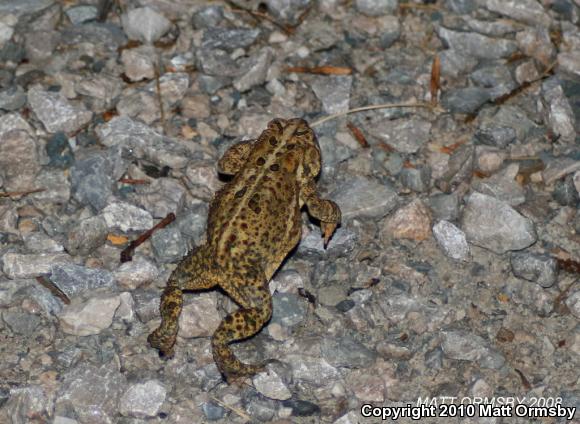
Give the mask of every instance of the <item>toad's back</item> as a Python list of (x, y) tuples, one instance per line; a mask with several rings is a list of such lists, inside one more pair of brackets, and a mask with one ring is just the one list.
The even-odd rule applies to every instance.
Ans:
[[(264, 131), (256, 141), (246, 144), (243, 151), (235, 151), (223, 158), (219, 165), (227, 171), (232, 164), (239, 166), (232, 181), (225, 185), (216, 195), (210, 207), (208, 231), (208, 247), (214, 250), (218, 267), (223, 269), (257, 267), (266, 273), (266, 278), (270, 278), (285, 256), (299, 241), (301, 233), (300, 209), (302, 205), (300, 198), (300, 188), (305, 166), (304, 153), (314, 147), (318, 153), (318, 148), (312, 132), (302, 120), (281, 121)], [(318, 168), (321, 161), (318, 154)]]

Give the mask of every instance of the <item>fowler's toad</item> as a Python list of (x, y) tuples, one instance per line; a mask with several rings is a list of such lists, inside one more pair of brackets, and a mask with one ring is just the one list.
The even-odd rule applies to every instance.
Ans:
[(234, 177), (215, 196), (210, 205), (206, 243), (193, 250), (177, 267), (172, 274), (162, 295), (160, 308), (162, 323), (148, 338), (150, 344), (166, 356), (172, 356), (178, 330), (178, 319), (182, 309), (182, 291), (208, 289), (219, 285), (241, 308), (224, 318), (212, 338), (213, 356), (218, 367), (228, 380), (251, 375), (263, 369), (265, 364), (247, 365), (237, 359), (228, 345), (232, 342), (250, 337), (258, 332), (271, 317), (272, 303), (268, 282), (289, 252), (296, 246), (301, 236), (301, 207), (306, 204), (310, 215), (320, 221), (326, 245), (341, 218), (340, 208), (333, 202), (319, 198), (314, 180), (321, 170), (321, 154), (314, 132), (303, 119), (273, 119), (257, 140), (240, 142), (228, 149), (218, 164), (220, 172)]

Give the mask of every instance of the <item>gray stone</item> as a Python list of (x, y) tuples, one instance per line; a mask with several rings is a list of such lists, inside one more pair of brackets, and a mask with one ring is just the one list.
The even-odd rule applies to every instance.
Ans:
[(56, 297), (54, 295), (50, 290), (41, 285), (35, 280), (16, 280), (18, 284), (24, 286), (15, 292), (11, 301), (24, 302), (34, 305), (38, 308), (38, 310), (47, 315), (55, 315), (59, 313), (64, 305), (62, 301)]
[(68, 232), (66, 242), (67, 251), (74, 255), (89, 255), (91, 252), (105, 243), (107, 238), (108, 230), (107, 224), (105, 220), (102, 216), (94, 216), (82, 220), (74, 225)]
[(94, 297), (83, 303), (73, 303), (65, 306), (58, 316), (61, 329), (66, 333), (78, 336), (85, 336), (98, 334), (109, 327), (112, 323), (115, 312), (120, 304), (120, 299), (119, 295), (102, 296)]
[(88, 111), (82, 106), (77, 106), (72, 104), (66, 99), (62, 93), (49, 92), (37, 87), (33, 87), (28, 92), (28, 101), (31, 108), (48, 132), (55, 133), (61, 131), (67, 133), (75, 132), (88, 123), (92, 117), (92, 112)]
[(317, 97), (322, 103), (324, 111), (328, 114), (332, 114), (346, 112), (349, 108), (350, 95), (353, 80), (352, 76), (318, 76), (313, 78), (311, 84), (312, 89)]
[(541, 4), (533, 0), (484, 0), (480, 3), (486, 8), (491, 11), (510, 18), (532, 25), (537, 25), (545, 27), (549, 27), (551, 23), (551, 19)]
[(312, 4), (312, 0), (266, 0), (267, 9), (276, 19), (276, 20), (292, 26), (297, 25), (300, 17), (308, 8)]
[(32, 31), (27, 33), (25, 39), (26, 58), (31, 62), (43, 63), (43, 62), (52, 57), (53, 54), (60, 41), (61, 34), (54, 30), (42, 30), (38, 31)]
[(245, 48), (251, 46), (260, 34), (260, 29), (238, 28), (228, 28), (212, 27), (204, 29), (201, 47), (202, 49), (207, 50), (221, 49), (230, 52), (238, 48)]
[(457, 186), (463, 182), (471, 179), (473, 173), (474, 161), (474, 145), (466, 144), (458, 148), (451, 156), (448, 161), (443, 174), (436, 182), (437, 187), (446, 192), (451, 192)]
[(171, 263), (176, 262), (185, 256), (187, 252), (187, 247), (178, 228), (173, 226), (164, 228), (154, 233), (151, 238), (151, 244), (155, 255), (158, 261), (162, 263)]
[(142, 418), (155, 417), (159, 412), (165, 400), (167, 392), (166, 388), (157, 380), (149, 380), (143, 383), (134, 384), (129, 387), (121, 397), (119, 401), (119, 410), (121, 415), (138, 418)]
[(301, 353), (299, 354), (292, 354), (285, 357), (285, 361), (292, 367), (294, 380), (296, 382), (302, 382), (317, 387), (325, 386), (328, 382), (335, 378), (339, 375), (337, 368), (332, 366), (323, 358), (309, 356)]
[[(516, 106), (507, 105), (503, 105), (495, 111), (491, 109), (484, 114), (482, 114), (479, 128), (487, 130), (501, 128), (503, 132), (505, 128), (511, 128), (515, 131), (517, 140), (523, 143), (528, 142), (535, 136), (537, 137), (542, 131), (540, 127), (531, 120), (528, 117), (524, 110)], [(509, 135), (505, 139), (509, 139)], [(498, 147), (502, 147), (497, 143)]]
[(397, 10), (399, 1), (397, 0), (355, 0), (355, 6), (358, 11), (368, 16), (379, 16), (387, 14), (391, 14)]
[(145, 291), (141, 290), (137, 290), (132, 293), (135, 301), (135, 310), (137, 315), (141, 322), (147, 322), (155, 318), (159, 318), (160, 292), (157, 290), (150, 291), (152, 290)]
[(464, 261), (468, 261), (470, 258), (470, 250), (464, 232), (448, 221), (442, 220), (433, 227), (433, 234), (438, 244), (446, 255), (452, 258)]
[(18, 110), (23, 107), (26, 103), (27, 99), (26, 94), (22, 88), (18, 85), (14, 85), (0, 91), (0, 109), (4, 110), (9, 112)]
[(459, 200), (457, 194), (447, 194), (439, 193), (441, 194), (436, 194), (428, 198), (428, 204), (432, 211), (435, 219), (438, 220), (454, 221), (458, 219), (459, 215)]
[(81, 24), (89, 21), (96, 20), (98, 12), (97, 6), (87, 5), (79, 5), (68, 8), (65, 12), (67, 16), (73, 25)]
[(396, 206), (398, 197), (396, 193), (392, 188), (368, 178), (362, 177), (349, 178), (339, 189), (328, 196), (338, 204), (342, 211), (342, 216), (344, 221), (353, 218), (380, 218), (384, 216), (392, 210)]
[(521, 51), (527, 56), (535, 58), (537, 60), (546, 68), (552, 65), (556, 57), (556, 50), (551, 40), (548, 28), (537, 27), (535, 28), (527, 28), (522, 31), (519, 31), (516, 35), (516, 41), (517, 41)]
[(273, 312), (271, 320), (271, 323), (277, 323), (284, 327), (289, 328), (293, 327), (299, 324), (304, 320), (307, 309), (307, 304), (305, 300), (294, 294), (290, 293), (275, 293), (273, 297)]
[(414, 168), (403, 168), (400, 173), (399, 177), (403, 186), (408, 188), (416, 192), (421, 193), (426, 192), (430, 189), (431, 175), (431, 171), (430, 167), (426, 166), (422, 166)]
[[(110, 75), (102, 74), (83, 78), (75, 82), (74, 88), (75, 92), (82, 96), (88, 106), (95, 112), (104, 112), (114, 107), (119, 100), (122, 90), (122, 82)], [(89, 137), (94, 137), (93, 134), (79, 133)], [(123, 52), (128, 51), (133, 51), (134, 49), (129, 50), (123, 50)]]
[(185, 188), (177, 180), (170, 178), (159, 178), (154, 180), (149, 184), (137, 189), (137, 194), (135, 197), (138, 204), (151, 213), (154, 218), (164, 218), (170, 213), (174, 213), (181, 209), (183, 204), (185, 193)]
[(475, 87), (467, 87), (463, 88), (446, 90), (443, 94), (441, 101), (442, 105), (451, 112), (454, 113), (473, 114), (485, 103), (490, 100), (491, 96), (489, 90)]
[(452, 359), (478, 362), (482, 367), (486, 368), (499, 369), (505, 362), (505, 358), (498, 352), (492, 349), (487, 341), (481, 337), (475, 334), (465, 331), (459, 330), (457, 331), (446, 331), (442, 333), (443, 339), (441, 346), (445, 355)]
[(110, 365), (104, 365), (99, 367), (89, 364), (81, 364), (80, 366), (68, 371), (65, 375), (56, 400), (56, 408), (63, 410), (71, 409), (82, 423), (93, 424), (113, 423), (116, 419), (119, 399), (125, 390), (126, 384), (126, 377)]
[(116, 105), (116, 109), (120, 115), (131, 117), (149, 124), (161, 119), (161, 110), (159, 106), (159, 100), (163, 105), (163, 110), (169, 110), (176, 106), (178, 102), (182, 99), (189, 85), (189, 76), (185, 73), (165, 73), (159, 80), (159, 91), (164, 94), (159, 98), (156, 87), (157, 81), (153, 81), (144, 87), (136, 87), (130, 90), (130, 94), (123, 96)]
[(511, 206), (516, 206), (526, 202), (525, 189), (516, 181), (516, 177), (519, 171), (519, 165), (515, 163), (509, 165), (501, 171), (493, 175), (489, 178), (477, 180), (472, 184), (472, 188), (480, 193), (495, 197), (498, 200), (507, 202)]
[(575, 142), (576, 138), (576, 133), (575, 126), (576, 122), (574, 112), (564, 92), (559, 80), (556, 78), (551, 78), (543, 82), (542, 87), (542, 97), (544, 101), (546, 118), (548, 126), (554, 135), (561, 142), (570, 144)]
[(23, 235), (23, 239), (25, 246), (29, 252), (34, 253), (56, 253), (63, 252), (64, 248), (62, 244), (48, 236), (43, 231), (37, 231), (39, 232), (34, 232)]
[(217, 404), (213, 402), (205, 402), (201, 405), (201, 409), (206, 417), (209, 421), (216, 421), (222, 419), (226, 414), (226, 409)]
[(48, 274), (52, 271), (52, 267), (59, 264), (66, 264), (72, 262), (72, 258), (67, 253), (53, 253), (31, 254), (22, 254), (9, 252), (4, 254), (2, 258), (3, 266), (3, 271), (10, 279), (25, 279)]
[(476, 0), (446, 0), (446, 5), (454, 12), (458, 14), (469, 14), (475, 10), (476, 6)]
[(563, 179), (557, 181), (554, 190), (552, 194), (553, 198), (562, 206), (567, 206), (576, 207), (580, 200), (580, 196), (577, 190), (574, 185), (573, 177), (572, 175), (568, 175)]
[(337, 338), (325, 338), (322, 344), (321, 349), (322, 357), (326, 359), (332, 366), (336, 367), (359, 368), (366, 368), (373, 364), (377, 357), (377, 353), (355, 339), (351, 336), (344, 336)]
[(340, 227), (333, 234), (327, 246), (324, 246), (324, 239), (322, 236), (321, 232), (316, 229), (303, 236), (299, 245), (299, 252), (304, 253), (336, 257), (351, 251), (356, 246), (357, 236), (352, 230)]
[(55, 0), (7, 0), (0, 3), (0, 14), (13, 14), (18, 17), (24, 15), (35, 14), (40, 12), (55, 4)]
[(46, 152), (49, 157), (49, 166), (57, 168), (66, 169), (70, 167), (74, 160), (70, 143), (66, 134), (59, 132), (49, 138), (46, 143)]
[(460, 54), (466, 56), (472, 56), (481, 59), (496, 59), (508, 57), (518, 50), (517, 44), (513, 41), (506, 39), (494, 38), (479, 34), (474, 33), (457, 31), (449, 29), (443, 27), (439, 27), (438, 32), (439, 37), (452, 49), (456, 50)]
[(321, 410), (319, 406), (312, 402), (304, 400), (298, 399), (289, 399), (282, 402), (283, 407), (292, 409), (291, 415), (298, 417), (318, 416), (321, 414)]
[(511, 92), (517, 87), (509, 69), (503, 64), (499, 65), (493, 65), (481, 67), (473, 72), (470, 76), (471, 81), (476, 85), (486, 90), (488, 95), (491, 100), (495, 100)]
[(576, 78), (580, 77), (580, 50), (574, 50), (574, 51), (558, 53), (557, 60), (559, 70)]
[(115, 279), (124, 289), (133, 290), (140, 286), (151, 282), (156, 279), (159, 274), (159, 270), (155, 264), (149, 260), (141, 256), (137, 255), (130, 261), (122, 264), (112, 273)]
[(94, 269), (72, 264), (53, 265), (50, 278), (51, 282), (71, 299), (72, 299), (86, 292), (91, 292), (100, 288), (107, 289), (107, 291), (114, 291), (116, 284), (112, 274), (108, 271), (103, 269)]
[(53, 396), (49, 396), (43, 387), (39, 385), (24, 385), (19, 387), (14, 387), (10, 389), (10, 397), (6, 403), (2, 405), (2, 410), (0, 410), (0, 418), (7, 417), (5, 422), (9, 422), (12, 424), (27, 424), (31, 422), (30, 417), (40, 416), (48, 416), (50, 412)]
[(168, 32), (172, 25), (170, 21), (162, 15), (150, 7), (142, 7), (130, 10), (122, 17), (123, 29), (129, 38), (147, 43), (152, 43), (161, 38), (164, 34)]
[(18, 213), (14, 204), (10, 199), (3, 199), (0, 203), (0, 233), (7, 233), (19, 235), (20, 233), (17, 228), (18, 218)]
[(286, 400), (292, 398), (292, 393), (286, 385), (280, 375), (270, 368), (266, 372), (262, 372), (256, 375), (252, 380), (252, 382), (257, 391), (268, 398), (278, 400)]
[(210, 293), (201, 293), (197, 294), (183, 307), (182, 314), (179, 321), (179, 331), (180, 337), (188, 338), (203, 337), (211, 337), (221, 322), (221, 317), (217, 307), (217, 297), (215, 292)]
[(216, 76), (208, 75), (199, 75), (197, 79), (200, 87), (205, 93), (210, 94), (214, 94), (220, 89), (231, 84), (231, 78), (227, 77)]
[(160, 167), (168, 166), (174, 169), (180, 169), (184, 167), (189, 163), (191, 155), (191, 151), (183, 140), (179, 141), (166, 137), (160, 134), (147, 125), (134, 120), (128, 117), (117, 117), (97, 128), (97, 133), (99, 136), (100, 142), (109, 147), (115, 146), (126, 149), (132, 152), (132, 156), (137, 159), (145, 159)]
[(205, 232), (207, 221), (208, 209), (207, 205), (203, 203), (198, 204), (193, 206), (192, 209), (183, 213), (178, 215), (176, 219), (175, 224), (179, 229), (189, 246), (198, 245), (202, 243), (205, 239)]
[(429, 140), (432, 124), (419, 118), (413, 117), (409, 119), (393, 120), (382, 120), (369, 128), (369, 132), (392, 147), (398, 152), (403, 153), (415, 153)]
[(475, 142), (487, 145), (500, 147), (501, 148), (505, 148), (511, 143), (516, 140), (517, 135), (515, 129), (508, 127), (488, 127), (484, 128), (479, 128), (476, 132), (474, 136)]
[(2, 318), (11, 331), (19, 335), (30, 336), (34, 335), (37, 328), (41, 323), (40, 316), (21, 311), (9, 310), (5, 310), (2, 314)]
[(566, 157), (556, 157), (549, 160), (542, 174), (545, 185), (550, 185), (562, 178), (568, 175), (576, 172), (580, 170), (580, 160), (576, 160), (572, 158)]
[(538, 283), (541, 286), (546, 288), (553, 286), (556, 281), (558, 273), (558, 265), (556, 260), (547, 255), (529, 253), (527, 252), (519, 252), (515, 253), (512, 253), (510, 259), (513, 272), (515, 276)]
[(223, 19), (223, 7), (220, 5), (208, 5), (210, 6), (205, 6), (195, 12), (192, 17), (192, 24), (195, 29), (207, 28), (211, 28), (217, 26)]
[(439, 55), (440, 59), (441, 75), (456, 78), (472, 71), (478, 64), (478, 59), (468, 55), (464, 52), (453, 49), (443, 50)]
[(76, 161), (71, 170), (71, 185), (73, 197), (82, 204), (89, 206), (96, 212), (102, 210), (107, 204), (109, 197), (112, 195), (115, 182), (112, 176), (112, 163), (108, 157), (100, 153), (96, 153), (82, 160)]
[(108, 54), (112, 52), (116, 52), (119, 47), (126, 45), (127, 39), (122, 31), (116, 24), (93, 22), (80, 25), (75, 25), (67, 26), (62, 29), (61, 35), (62, 45), (74, 47), (85, 44), (91, 44), (99, 51), (105, 52)]
[(576, 318), (580, 320), (580, 291), (578, 290), (569, 295), (566, 299), (565, 302), (570, 311)]
[(239, 64), (225, 51), (220, 49), (206, 50), (200, 50), (196, 51), (196, 55), (199, 66), (203, 72), (205, 74), (222, 78), (225, 77), (235, 77), (244, 73), (245, 69), (239, 66)]
[(533, 244), (537, 239), (535, 228), (533, 222), (518, 213), (506, 203), (484, 194), (473, 192), (469, 197), (463, 212), (462, 223), (462, 228), (465, 233), (469, 242), (488, 249), (500, 254), (512, 250), (521, 250)]
[(124, 49), (121, 55), (121, 61), (124, 67), (124, 73), (130, 81), (135, 81), (148, 80), (155, 77), (155, 68), (157, 64), (155, 52), (152, 47), (148, 45), (146, 45), (132, 49)]
[(124, 202), (118, 202), (110, 204), (104, 208), (101, 215), (104, 219), (109, 230), (119, 229), (124, 232), (137, 231), (144, 231), (150, 229), (153, 225), (153, 221), (151, 215), (146, 211), (131, 204)]
[(522, 279), (513, 278), (508, 281), (505, 287), (505, 294), (509, 296), (513, 300), (515, 304), (522, 304), (527, 306), (535, 313), (541, 316), (545, 316), (551, 313), (554, 308), (554, 298), (549, 291), (537, 284), (530, 284), (529, 282)]
[(14, 129), (15, 130), (0, 133), (0, 169), (5, 179), (4, 184), (6, 190), (10, 191), (31, 190), (36, 177), (40, 170), (40, 159), (36, 140), (26, 131)]
[(247, 91), (256, 86), (262, 85), (266, 80), (267, 73), (270, 67), (270, 65), (273, 59), (273, 54), (271, 48), (264, 48), (256, 55), (251, 57), (249, 62), (246, 67), (246, 71), (241, 75), (235, 79), (233, 84), (236, 89), (241, 92)]
[(522, 28), (515, 22), (507, 20), (482, 20), (470, 18), (466, 18), (466, 22), (469, 28), (478, 33), (494, 37), (504, 37), (511, 38), (512, 34)]

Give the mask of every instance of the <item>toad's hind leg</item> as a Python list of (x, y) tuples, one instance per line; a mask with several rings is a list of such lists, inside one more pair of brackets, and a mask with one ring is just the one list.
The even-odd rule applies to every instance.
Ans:
[(168, 357), (172, 357), (178, 330), (178, 322), (182, 309), (183, 301), (182, 297), (183, 295), (182, 290), (197, 290), (208, 289), (216, 285), (216, 281), (212, 276), (207, 264), (207, 258), (209, 257), (203, 245), (181, 261), (171, 275), (169, 279), (162, 295), (160, 304), (161, 324), (156, 330), (149, 335), (148, 340), (151, 346), (158, 349), (163, 356)]
[(235, 286), (231, 288), (223, 288), (242, 308), (228, 315), (220, 324), (212, 338), (212, 347), (215, 362), (228, 381), (241, 377), (250, 376), (262, 370), (265, 364), (255, 365), (244, 364), (236, 358), (230, 347), (229, 343), (250, 337), (258, 332), (270, 318), (272, 313), (272, 300), (268, 288), (263, 286), (263, 282), (258, 286), (253, 285), (245, 286)]

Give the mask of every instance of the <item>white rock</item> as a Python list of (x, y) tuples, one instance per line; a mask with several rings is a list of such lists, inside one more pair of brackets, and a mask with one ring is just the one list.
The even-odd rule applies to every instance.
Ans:
[(220, 315), (217, 309), (217, 301), (215, 293), (200, 293), (195, 295), (191, 303), (184, 305), (179, 322), (179, 335), (184, 338), (203, 337), (208, 337), (212, 335), (219, 325), (221, 321)]
[(123, 28), (129, 38), (149, 43), (156, 41), (164, 35), (171, 27), (171, 22), (161, 14), (149, 7), (143, 7), (131, 10), (122, 18)]
[(66, 99), (62, 93), (49, 92), (37, 87), (33, 87), (28, 92), (28, 101), (32, 110), (43, 124), (47, 131), (51, 133), (62, 131), (66, 133), (70, 133), (79, 129), (90, 121), (92, 117), (92, 112), (88, 111), (82, 106), (77, 106), (72, 104)]
[(119, 228), (122, 232), (133, 231), (141, 231), (150, 229), (153, 224), (153, 220), (149, 212), (131, 204), (124, 202), (117, 202), (109, 205), (103, 209), (102, 214), (109, 229)]
[(142, 418), (153, 417), (157, 415), (166, 397), (167, 392), (164, 386), (158, 380), (149, 380), (147, 382), (133, 385), (123, 394), (120, 400), (119, 410), (122, 415), (138, 418)]
[(129, 290), (133, 290), (142, 285), (152, 281), (159, 275), (159, 270), (154, 263), (141, 256), (135, 256), (132, 261), (121, 264), (117, 270), (113, 274), (120, 285)]
[(62, 253), (23, 254), (13, 253), (7, 253), (2, 257), (3, 267), (3, 271), (10, 279), (23, 279), (30, 278), (45, 274), (51, 273), (53, 265), (60, 264), (66, 264), (72, 262), (72, 258), (68, 254)]
[(67, 305), (59, 315), (59, 318), (62, 330), (66, 333), (80, 336), (84, 336), (98, 334), (112, 324), (113, 317), (120, 304), (120, 299), (118, 294), (113, 296), (99, 297), (92, 298), (85, 302), (76, 304)]
[(470, 250), (464, 232), (448, 221), (442, 220), (433, 227), (433, 233), (437, 242), (446, 255), (454, 259), (466, 261), (470, 258)]
[(279, 375), (275, 371), (270, 370), (257, 374), (252, 380), (255, 388), (266, 397), (277, 400), (286, 400), (291, 398), (292, 394)]

